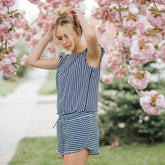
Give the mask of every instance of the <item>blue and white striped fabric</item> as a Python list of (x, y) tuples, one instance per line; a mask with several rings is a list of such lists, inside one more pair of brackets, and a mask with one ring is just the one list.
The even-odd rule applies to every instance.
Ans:
[(82, 112), (76, 112), (68, 114), (60, 114), (58, 119), (57, 122), (57, 149), (56, 153), (61, 154), (63, 154), (77, 152), (83, 149), (84, 147), (89, 149), (89, 155), (95, 155), (99, 154), (99, 139), (100, 133), (98, 125), (96, 116), (94, 112), (90, 112), (84, 111)]
[(102, 48), (100, 44), (99, 45), (101, 49), (101, 55), (100, 64), (98, 68), (95, 68), (91, 66), (87, 63), (86, 59), (87, 47), (83, 52), (71, 55), (67, 55), (63, 53), (59, 54), (60, 59), (57, 70), (56, 75), (56, 79), (57, 101), (57, 114), (61, 114), (72, 113), (78, 111), (78, 112), (85, 111), (90, 111), (94, 112), (98, 110), (98, 91), (100, 74), (101, 64), (101, 59), (105, 52), (103, 46)]

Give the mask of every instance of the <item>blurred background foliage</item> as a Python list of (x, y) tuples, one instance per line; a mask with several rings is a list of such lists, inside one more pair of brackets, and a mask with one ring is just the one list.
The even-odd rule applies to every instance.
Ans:
[[(99, 100), (102, 104), (101, 107), (104, 111), (104, 113), (98, 115), (98, 122), (100, 130), (100, 145), (116, 145), (116, 146), (124, 144), (142, 143), (146, 143), (151, 144), (157, 142), (161, 142), (165, 141), (165, 113), (158, 115), (149, 115), (143, 111), (140, 105), (139, 101), (139, 97), (133, 87), (128, 85), (126, 77), (123, 79), (114, 79), (112, 83), (107, 85), (100, 81)], [(148, 86), (144, 91), (155, 90), (165, 95), (165, 90), (164, 85), (165, 79), (159, 75), (163, 72), (157, 67), (151, 67), (155, 62), (151, 62), (144, 65), (140, 70), (147, 70), (155, 76), (157, 80), (155, 81), (151, 81)]]

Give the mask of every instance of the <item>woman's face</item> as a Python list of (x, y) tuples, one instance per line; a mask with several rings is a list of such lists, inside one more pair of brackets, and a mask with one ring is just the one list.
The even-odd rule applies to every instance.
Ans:
[(72, 48), (74, 51), (75, 46), (78, 41), (78, 37), (79, 37), (77, 33), (75, 31), (72, 24), (66, 24), (63, 26), (59, 25), (56, 30), (56, 36), (60, 45), (65, 49), (68, 51), (71, 51)]

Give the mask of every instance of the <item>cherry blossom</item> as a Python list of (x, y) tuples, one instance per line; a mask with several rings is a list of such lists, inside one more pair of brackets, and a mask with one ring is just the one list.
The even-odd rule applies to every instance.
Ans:
[(16, 71), (17, 71), (19, 67), (17, 63), (16, 54), (14, 48), (16, 46), (16, 42), (14, 38), (14, 37), (18, 39), (20, 37), (19, 33), (14, 33), (15, 29), (14, 28), (17, 23), (19, 24), (20, 23), (23, 16), (21, 15), (24, 14), (20, 12), (20, 13), (16, 10), (13, 11), (9, 9), (15, 4), (15, 0), (1, 0), (0, 3), (0, 47), (1, 51), (0, 56), (0, 69), (6, 77), (10, 77), (12, 74), (16, 75)]
[(28, 1), (34, 4), (38, 4), (42, 2), (39, 0), (30, 0)]
[(131, 74), (128, 80), (128, 83), (132, 86), (140, 90), (141, 90), (145, 89), (150, 81), (151, 77), (151, 74), (147, 71), (139, 71), (136, 69), (132, 71), (131, 71), (130, 75)]
[(13, 53), (7, 54), (4, 55), (4, 59), (0, 60), (0, 70), (2, 70), (4, 75), (7, 77), (9, 77), (13, 74), (16, 75), (16, 71), (17, 71), (19, 67), (14, 65), (15, 62), (16, 64), (16, 56), (15, 52), (11, 52)]
[(102, 77), (103, 82), (106, 84), (110, 84), (112, 81), (114, 76), (112, 75), (114, 74), (104, 74)]
[(160, 45), (158, 45), (161, 52), (161, 57), (162, 61), (164, 61), (165, 63), (165, 40), (163, 40), (158, 44)]
[(160, 94), (157, 92), (153, 90), (149, 91), (151, 92), (146, 92), (144, 96), (140, 97), (140, 103), (145, 112), (152, 115), (160, 114), (160, 113), (164, 108), (165, 110), (165, 97), (161, 94)]
[(138, 14), (139, 10), (137, 6), (137, 5), (132, 3), (132, 4), (129, 5), (129, 12), (133, 14)]
[(155, 2), (161, 4), (165, 4), (165, 1), (163, 0), (154, 0)]
[(6, 7), (13, 7), (14, 3), (15, 5), (15, 0), (1, 0), (3, 6)]

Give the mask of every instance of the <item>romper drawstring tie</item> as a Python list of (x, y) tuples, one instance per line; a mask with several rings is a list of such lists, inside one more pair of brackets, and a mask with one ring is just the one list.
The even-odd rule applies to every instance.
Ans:
[(58, 119), (57, 119), (53, 127), (51, 128), (55, 128), (55, 127), (57, 124)]

